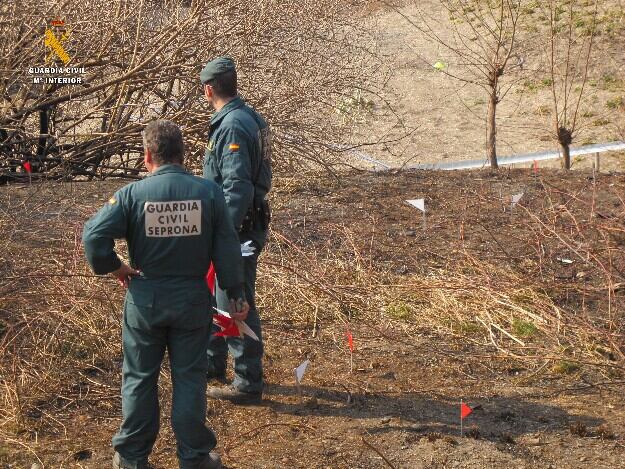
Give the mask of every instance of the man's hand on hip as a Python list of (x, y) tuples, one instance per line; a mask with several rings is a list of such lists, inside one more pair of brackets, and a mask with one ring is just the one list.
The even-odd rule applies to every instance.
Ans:
[(239, 321), (245, 321), (247, 317), (250, 308), (248, 303), (240, 298), (235, 301), (234, 299), (230, 299), (229, 308), (229, 312), (232, 318)]
[(129, 266), (125, 263), (122, 262), (121, 266), (116, 270), (110, 273), (113, 277), (117, 278), (118, 282), (125, 288), (128, 288), (129, 282), (132, 276), (140, 275), (140, 271), (134, 269)]

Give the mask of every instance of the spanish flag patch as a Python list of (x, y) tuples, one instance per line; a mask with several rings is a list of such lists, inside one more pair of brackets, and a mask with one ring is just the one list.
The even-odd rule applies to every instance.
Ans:
[(238, 151), (240, 147), (239, 144), (233, 143), (231, 144), (229, 144), (229, 150), (232, 151)]
[(113, 197), (111, 197), (108, 202), (110, 202), (108, 203), (112, 205), (116, 204), (116, 199)]

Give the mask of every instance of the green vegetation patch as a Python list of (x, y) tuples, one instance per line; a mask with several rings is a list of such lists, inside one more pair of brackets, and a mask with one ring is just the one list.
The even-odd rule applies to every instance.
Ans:
[(612, 91), (616, 91), (625, 90), (625, 80), (622, 79), (611, 73), (607, 73), (602, 76), (601, 80), (602, 88), (606, 90)]
[(610, 120), (605, 118), (601, 118), (594, 121), (593, 122), (593, 126), (598, 127), (604, 126), (610, 123)]
[(559, 374), (571, 374), (576, 372), (582, 367), (578, 363), (570, 362), (571, 361), (562, 360), (554, 365), (552, 369), (553, 372)]
[(458, 323), (458, 330), (463, 333), (467, 335), (474, 335), (480, 332), (484, 328), (479, 323), (471, 321), (463, 321)]
[(624, 110), (625, 112), (625, 99), (623, 96), (619, 96), (609, 100), (606, 102), (606, 106), (608, 109), (615, 110)]
[(520, 337), (527, 338), (533, 337), (538, 333), (538, 329), (532, 322), (514, 318), (512, 326), (515, 335)]
[(385, 314), (395, 319), (404, 320), (409, 319), (412, 315), (412, 310), (408, 304), (401, 302), (396, 302), (390, 304), (386, 306), (385, 310)]

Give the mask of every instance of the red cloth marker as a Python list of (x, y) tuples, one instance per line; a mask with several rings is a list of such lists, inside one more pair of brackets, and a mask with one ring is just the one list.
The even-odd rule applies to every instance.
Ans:
[(353, 336), (351, 331), (349, 329), (346, 333), (348, 345), (351, 353), (353, 353), (354, 349)]
[(27, 173), (30, 174), (32, 173), (32, 167), (30, 162), (28, 161), (27, 161), (23, 163), (23, 166)]
[(207, 274), (205, 278), (206, 280), (207, 285), (213, 296), (215, 295), (215, 273), (214, 264), (211, 262), (208, 273)]
[(216, 325), (222, 329), (221, 331), (214, 334), (214, 336), (221, 337), (240, 337), (241, 335), (240, 331), (237, 326), (235, 320), (221, 314), (217, 314), (213, 316), (213, 320)]
[(460, 410), (461, 420), (462, 420), (469, 416), (473, 411), (473, 409), (463, 402), (461, 402)]

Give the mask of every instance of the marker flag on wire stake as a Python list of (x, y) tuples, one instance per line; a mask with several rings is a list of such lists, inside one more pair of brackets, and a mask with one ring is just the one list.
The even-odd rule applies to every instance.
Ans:
[(466, 404), (461, 399), (460, 404), (460, 432), (461, 438), (463, 435), (463, 423), (464, 419), (468, 417), (473, 411), (473, 409)]
[(518, 203), (520, 201), (524, 194), (523, 192), (520, 193), (512, 195), (511, 200), (511, 207), (514, 208)]
[(301, 384), (301, 382), (304, 376), (306, 370), (310, 362), (307, 358), (304, 362), (294, 369), (294, 372), (297, 384)]
[(533, 165), (533, 169), (534, 175), (538, 175), (538, 162), (535, 160), (534, 159)]
[(426, 209), (425, 208), (425, 203), (424, 199), (414, 199), (410, 200), (406, 200), (407, 203), (413, 206), (421, 211), (425, 213)]
[(348, 346), (350, 350), (351, 353), (355, 352), (354, 351), (353, 335), (351, 331), (352, 330), (347, 330), (346, 334)]
[(346, 334), (347, 342), (350, 352), (350, 373), (354, 372), (353, 371), (353, 356), (354, 348), (353, 335), (350, 329), (347, 329)]
[(469, 406), (463, 402), (461, 400), (460, 412), (461, 420), (463, 420), (470, 415), (473, 411), (473, 409)]
[(407, 203), (421, 211), (423, 214), (423, 232), (427, 231), (426, 230), (426, 217), (425, 200), (423, 199), (412, 199), (410, 200), (406, 200)]
[(28, 161), (26, 161), (23, 163), (23, 167), (28, 174), (30, 175), (32, 172), (32, 167), (30, 162)]

